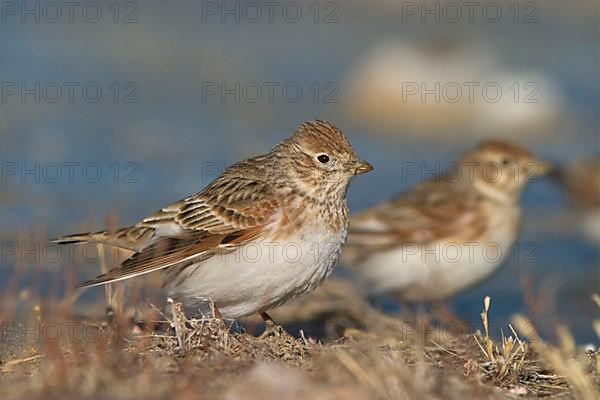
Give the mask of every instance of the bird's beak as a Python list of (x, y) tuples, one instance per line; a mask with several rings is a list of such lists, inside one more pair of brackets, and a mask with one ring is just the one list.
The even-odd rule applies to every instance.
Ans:
[(536, 166), (537, 170), (535, 171), (535, 175), (544, 175), (548, 173), (552, 170), (552, 165), (548, 163), (540, 161), (536, 161)]
[(373, 166), (369, 163), (363, 160), (359, 160), (355, 165), (354, 170), (354, 175), (358, 175), (366, 173), (372, 170), (373, 170)]

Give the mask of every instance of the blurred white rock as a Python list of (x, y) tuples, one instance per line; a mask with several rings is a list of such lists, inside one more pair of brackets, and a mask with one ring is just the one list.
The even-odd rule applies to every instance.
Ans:
[(495, 56), (492, 50), (480, 44), (473, 44), (469, 46), (440, 45), (433, 47), (418, 47), (398, 41), (385, 41), (375, 46), (352, 68), (346, 78), (343, 91), (346, 110), (357, 122), (391, 134), (441, 135), (468, 134), (475, 136), (490, 136), (519, 137), (545, 133), (559, 120), (562, 110), (563, 98), (556, 84), (548, 77), (539, 71), (515, 67)]

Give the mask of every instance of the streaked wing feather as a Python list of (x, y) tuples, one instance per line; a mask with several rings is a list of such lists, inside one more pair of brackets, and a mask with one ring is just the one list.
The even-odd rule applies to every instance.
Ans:
[[(209, 240), (197, 240), (183, 239), (179, 240), (171, 238), (161, 238), (141, 252), (136, 253), (126, 260), (117, 268), (112, 269), (108, 272), (81, 284), (80, 287), (88, 287), (122, 280), (160, 270), (176, 264), (185, 262), (191, 258), (199, 260), (212, 254)], [(216, 237), (211, 239), (216, 241)]]
[(388, 202), (351, 217), (348, 241), (344, 250), (345, 254), (344, 261), (352, 263), (362, 258), (368, 253), (398, 246), (404, 243), (424, 243), (451, 237), (464, 231), (466, 225), (471, 224), (486, 223), (482, 217), (479, 204), (469, 192), (459, 192), (446, 181), (429, 181), (415, 187), (411, 190), (400, 195)]
[[(141, 221), (136, 227), (154, 228), (157, 232), (166, 231), (173, 232), (178, 228), (180, 232), (177, 236), (164, 236), (155, 238), (152, 243), (123, 262), (121, 266), (80, 285), (86, 287), (126, 279), (159, 270), (176, 266), (185, 267), (195, 262), (203, 261), (221, 251), (228, 251), (258, 237), (263, 227), (277, 212), (279, 203), (265, 184), (243, 178), (231, 179), (225, 186), (218, 186), (218, 180), (202, 192), (162, 209)], [(221, 191), (217, 196), (213, 191)]]

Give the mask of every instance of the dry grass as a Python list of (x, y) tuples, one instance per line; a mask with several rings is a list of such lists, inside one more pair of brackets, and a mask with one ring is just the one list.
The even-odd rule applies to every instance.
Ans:
[[(36, 343), (22, 343), (18, 351), (4, 353), (0, 363), (0, 395), (2, 399), (106, 398), (129, 399), (196, 398), (239, 399), (324, 398), (347, 399), (437, 399), (545, 397), (596, 399), (596, 353), (578, 354), (566, 333), (560, 346), (552, 347), (530, 331), (523, 341), (510, 326), (511, 336), (502, 336), (497, 343), (490, 335), (488, 316), (490, 300), (486, 298), (482, 315), (483, 331), (472, 334), (447, 333), (423, 324), (424, 331), (397, 319), (383, 315), (358, 299), (350, 303), (337, 297), (356, 296), (334, 283), (323, 288), (328, 294), (316, 293), (317, 304), (312, 306), (324, 325), (338, 324), (331, 332), (342, 332), (338, 337), (329, 337), (324, 343), (308, 338), (302, 332), (298, 338), (284, 333), (263, 337), (251, 336), (233, 322), (226, 322), (212, 315), (190, 318), (184, 314), (179, 303), (168, 302), (163, 322), (142, 331), (136, 326), (117, 320), (113, 324), (82, 322), (78, 335), (55, 342), (44, 338)], [(41, 323), (61, 323), (59, 319), (38, 315)], [(513, 326), (526, 327), (529, 321), (517, 318)], [(323, 301), (327, 296), (335, 300), (329, 303)], [(364, 322), (356, 324), (361, 314)]]
[(483, 345), (477, 337), (481, 335), (474, 334), (473, 336), (478, 346), (488, 361), (484, 366), (495, 381), (502, 382), (510, 375), (517, 375), (523, 371), (525, 360), (527, 353), (525, 345), (520, 339), (514, 329), (510, 324), (509, 327), (514, 336), (506, 337), (501, 329), (501, 340), (499, 344), (495, 344), (489, 334), (489, 324), (488, 313), (491, 302), (490, 296), (484, 297), (484, 309), (481, 314), (481, 318), (484, 330)]

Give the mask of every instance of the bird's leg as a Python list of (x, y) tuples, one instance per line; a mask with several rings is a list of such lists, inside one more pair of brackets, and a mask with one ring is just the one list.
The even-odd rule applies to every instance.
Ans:
[(211, 309), (211, 312), (213, 316), (213, 318), (219, 319), (223, 321), (224, 321), (224, 319), (220, 311), (216, 305), (212, 302), (209, 305)]
[(462, 333), (468, 333), (468, 329), (467, 325), (457, 317), (453, 312), (449, 306), (447, 302), (440, 300), (432, 303), (432, 310), (434, 315), (445, 328), (449, 329), (453, 329)]
[(265, 331), (258, 338), (263, 338), (271, 336), (281, 336), (288, 333), (283, 329), (283, 327), (278, 324), (265, 312), (261, 312), (259, 313), (265, 324)]
[(392, 292), (390, 295), (397, 305), (400, 316), (406, 321), (415, 322), (418, 320), (420, 315), (424, 314), (423, 304), (410, 302), (405, 299), (400, 292)]

